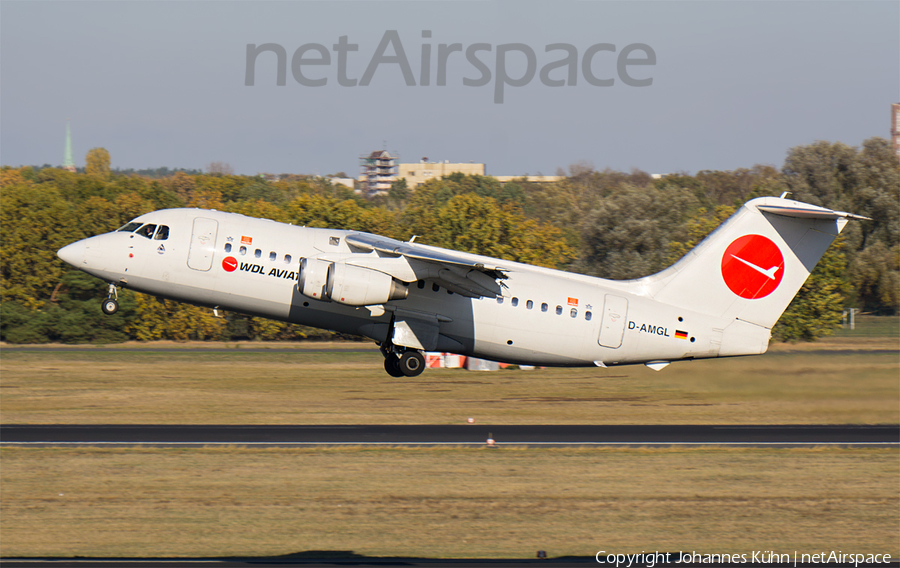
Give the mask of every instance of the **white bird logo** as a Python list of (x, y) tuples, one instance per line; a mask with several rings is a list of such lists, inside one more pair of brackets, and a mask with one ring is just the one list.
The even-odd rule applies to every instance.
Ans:
[(775, 275), (780, 267), (776, 265), (772, 267), (767, 270), (735, 255), (730, 255), (737, 260), (743, 263), (771, 279), (771, 280), (775, 280)]

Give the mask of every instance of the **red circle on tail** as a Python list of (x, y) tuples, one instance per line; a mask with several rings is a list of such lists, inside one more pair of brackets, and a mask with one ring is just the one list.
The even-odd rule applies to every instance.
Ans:
[(233, 257), (230, 256), (223, 259), (222, 264), (223, 269), (228, 272), (232, 272), (232, 271), (236, 270), (238, 264), (237, 260)]
[(777, 288), (784, 276), (784, 258), (777, 245), (769, 238), (759, 235), (745, 235), (732, 242), (726, 249), (722, 259), (721, 268), (723, 279), (731, 291), (744, 299), (757, 299), (767, 296)]

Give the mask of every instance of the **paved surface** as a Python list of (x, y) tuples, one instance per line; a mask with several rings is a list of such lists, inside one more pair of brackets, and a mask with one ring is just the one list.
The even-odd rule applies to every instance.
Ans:
[(24, 445), (56, 446), (79, 445), (96, 446), (129, 445), (191, 446), (224, 445), (312, 446), (325, 445), (484, 445), (490, 437), (498, 445), (558, 446), (574, 445), (664, 445), (790, 446), (829, 445), (864, 446), (900, 446), (900, 425), (855, 426), (851, 425), (770, 425), (766, 426), (680, 425), (525, 425), (461, 425), (234, 426), (230, 425), (0, 425), (0, 442), (3, 446)]

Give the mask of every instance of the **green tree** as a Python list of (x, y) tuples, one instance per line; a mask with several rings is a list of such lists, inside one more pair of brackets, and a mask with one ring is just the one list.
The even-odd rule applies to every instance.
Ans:
[(826, 207), (840, 207), (856, 183), (856, 178), (853, 165), (856, 159), (856, 149), (839, 142), (833, 143), (819, 141), (806, 146), (798, 146), (790, 149), (781, 170), (794, 199)]
[(617, 192), (600, 199), (595, 208), (586, 213), (579, 224), (581, 228), (581, 249), (578, 261), (572, 265), (575, 270), (588, 274), (617, 280), (641, 277), (657, 272), (667, 265), (669, 246), (670, 241), (678, 240), (684, 231), (684, 225), (700, 207), (691, 189), (677, 185), (667, 185), (662, 188), (652, 186), (640, 187), (623, 184)]
[(850, 279), (855, 289), (857, 300), (856, 305), (866, 311), (885, 313), (896, 313), (900, 307), (900, 243), (890, 248), (882, 242), (876, 242), (857, 254), (849, 272)]
[(54, 186), (46, 184), (17, 183), (4, 186), (0, 200), (0, 256), (3, 260), (0, 270), (0, 301), (18, 301), (31, 310), (42, 307), (50, 296), (65, 270), (62, 263), (56, 256), (57, 250), (81, 237), (83, 229), (74, 213), (72, 206), (63, 199)]
[(672, 238), (668, 245), (668, 255), (664, 264), (670, 265), (675, 263), (695, 247), (714, 230), (723, 223), (736, 211), (736, 207), (722, 205), (716, 208), (714, 212), (710, 213), (704, 208), (700, 208), (693, 217), (687, 221), (677, 235)]
[(841, 323), (845, 295), (847, 291), (847, 284), (844, 278), (846, 269), (846, 258), (844, 252), (845, 242), (839, 237), (825, 253), (805, 283), (772, 330), (773, 339), (780, 341), (795, 341), (799, 340), (810, 341), (822, 336), (830, 335)]

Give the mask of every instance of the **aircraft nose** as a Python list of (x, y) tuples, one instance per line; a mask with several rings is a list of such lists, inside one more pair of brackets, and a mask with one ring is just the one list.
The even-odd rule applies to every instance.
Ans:
[(68, 245), (60, 249), (57, 253), (58, 257), (67, 263), (73, 266), (78, 267), (83, 264), (86, 247), (83, 240)]

